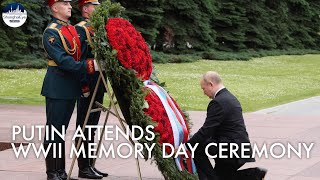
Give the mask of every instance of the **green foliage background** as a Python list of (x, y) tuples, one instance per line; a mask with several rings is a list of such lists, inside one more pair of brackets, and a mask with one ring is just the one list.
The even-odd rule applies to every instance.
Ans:
[[(320, 47), (320, 0), (246, 0), (241, 1), (231, 0), (177, 0), (173, 1), (167, 0), (114, 0), (126, 8), (124, 14), (141, 33), (154, 51), (153, 55), (162, 56), (156, 52), (180, 54), (195, 54), (194, 56), (207, 59), (248, 59), (259, 56), (285, 54), (304, 54), (312, 52), (319, 53)], [(45, 67), (46, 62), (41, 40), (42, 34), (50, 19), (50, 12), (43, 0), (2, 0), (0, 5), (1, 9), (6, 5), (12, 2), (17, 2), (22, 4), (28, 12), (28, 18), (25, 24), (18, 28), (10, 28), (0, 19), (0, 67), (11, 68), (29, 67), (38, 68)], [(80, 14), (75, 3), (71, 20), (72, 25), (79, 21)], [(169, 56), (169, 60), (164, 62), (175, 62), (176, 56)]]

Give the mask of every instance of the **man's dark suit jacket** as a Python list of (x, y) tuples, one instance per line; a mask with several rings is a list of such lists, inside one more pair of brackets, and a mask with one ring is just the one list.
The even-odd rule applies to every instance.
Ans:
[[(247, 131), (245, 125), (242, 113), (242, 109), (240, 103), (235, 96), (230, 93), (225, 87), (217, 93), (215, 98), (209, 103), (207, 110), (207, 116), (205, 122), (198, 132), (194, 134), (192, 138), (187, 142), (194, 146), (197, 143), (202, 144), (208, 143), (208, 140), (217, 143), (237, 143), (241, 149), (241, 143), (250, 143)], [(246, 162), (251, 162), (255, 161), (254, 158), (241, 158), (237, 161), (242, 164)], [(252, 152), (244, 153), (251, 156)], [(239, 157), (242, 154), (238, 151)]]

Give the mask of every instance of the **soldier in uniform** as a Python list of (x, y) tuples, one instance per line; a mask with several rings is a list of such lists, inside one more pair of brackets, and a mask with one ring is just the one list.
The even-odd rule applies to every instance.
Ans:
[[(67, 19), (71, 17), (71, 9), (70, 0), (47, 0), (47, 3), (50, 8), (52, 15), (52, 19), (43, 34), (43, 46), (48, 58), (48, 66), (41, 91), (41, 95), (45, 96), (46, 104), (46, 125), (50, 127), (46, 134), (49, 134), (49, 138), (44, 140), (44, 148), (51, 148), (45, 160), (46, 162), (46, 171), (48, 180), (56, 180), (67, 179), (67, 175), (65, 171), (65, 144), (64, 139), (55, 134), (51, 136), (51, 132), (53, 127), (59, 131), (59, 133), (65, 133), (75, 106), (75, 102), (82, 94), (87, 92), (88, 88), (84, 88), (81, 92), (80, 77), (81, 74), (93, 74), (98, 69), (94, 60), (85, 60), (81, 61), (81, 44), (75, 27), (69, 24)], [(58, 150), (54, 151), (51, 145), (56, 145), (61, 147), (62, 151), (61, 157), (55, 158), (57, 154)]]
[[(78, 23), (75, 27), (79, 35), (81, 43), (82, 51), (82, 55), (84, 60), (89, 60), (94, 58), (91, 45), (92, 41), (92, 37), (94, 34), (94, 30), (88, 21), (91, 17), (94, 10), (96, 6), (100, 4), (97, 0), (78, 0), (78, 6), (82, 15), (82, 21)], [(82, 141), (82, 145), (84, 146), (85, 150), (85, 155), (81, 153), (78, 158), (78, 162), (79, 172), (78, 176), (82, 178), (96, 179), (98, 178), (107, 177), (108, 173), (104, 173), (96, 169), (93, 165), (93, 159), (88, 157), (88, 143), (94, 143), (95, 129), (93, 129), (89, 135), (87, 130), (84, 132), (86, 139)], [(88, 98), (80, 97), (77, 103), (77, 126), (83, 126), (86, 115), (93, 93), (95, 87), (100, 73), (96, 71), (95, 73), (87, 76), (90, 90), (90, 95)], [(96, 94), (95, 101), (102, 103), (104, 95), (105, 89), (102, 82), (100, 83)], [(95, 112), (90, 114), (87, 125), (97, 125), (99, 121), (100, 116), (100, 112)]]

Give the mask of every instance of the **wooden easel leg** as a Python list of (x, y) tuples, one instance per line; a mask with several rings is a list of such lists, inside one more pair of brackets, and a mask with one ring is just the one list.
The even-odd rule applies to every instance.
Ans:
[(141, 170), (140, 167), (139, 160), (140, 159), (136, 158), (135, 157), (136, 161), (137, 168), (139, 179), (142, 180)]
[[(111, 102), (109, 102), (108, 110), (106, 115), (103, 127), (102, 132), (100, 135), (98, 146), (97, 145), (96, 158), (98, 155), (98, 153), (101, 147), (102, 141), (103, 136), (105, 131), (105, 127), (107, 123), (111, 110), (110, 107), (111, 109)], [(92, 166), (95, 167), (96, 159), (95, 157), (93, 160)], [(112, 94), (110, 101), (113, 101), (114, 94)]]
[[(94, 91), (94, 92), (91, 99), (87, 113), (85, 119), (84, 123), (82, 127), (82, 132), (84, 132), (85, 127), (88, 121), (93, 104), (94, 100), (96, 96), (97, 92), (101, 79), (101, 75), (99, 75)], [(70, 169), (69, 170), (67, 180), (71, 180), (70, 179), (72, 172), (72, 171), (74, 167), (75, 161), (77, 157), (76, 157), (74, 153)], [(77, 147), (76, 148), (78, 152), (79, 149), (82, 141), (82, 137), (80, 137), (77, 143)]]
[[(104, 107), (103, 105), (97, 102), (96, 101), (97, 106), (98, 106), (105, 110), (106, 111), (108, 111), (105, 121), (104, 126), (102, 130), (102, 133), (101, 133), (98, 147), (96, 155), (97, 156), (100, 149), (102, 139), (104, 134), (106, 122), (108, 118), (109, 114), (111, 114), (115, 116), (116, 116), (115, 113), (112, 112), (110, 108), (111, 106), (110, 102), (109, 104), (109, 108)], [(142, 179), (141, 174), (139, 161), (136, 157), (136, 162), (138, 174), (139, 178)], [(132, 145), (136, 144), (135, 143), (131, 138), (129, 135), (129, 140)], [(125, 120), (121, 118), (117, 120), (119, 120), (119, 123), (120, 121), (125, 122)], [(94, 159), (94, 163), (95, 165), (96, 158)], [(112, 94), (112, 99), (114, 95), (115, 94)], [(125, 130), (124, 128), (123, 130)]]
[[(123, 122), (121, 117), (120, 116), (118, 111), (113, 100), (111, 93), (106, 80), (104, 76), (103, 75), (102, 71), (100, 71), (100, 76), (102, 76), (102, 82), (103, 82), (107, 92), (108, 96), (110, 100), (111, 107), (113, 107), (115, 112), (115, 114), (120, 123), (123, 130), (125, 130), (126, 129), (124, 125), (124, 122)], [(139, 163), (139, 159), (137, 158), (135, 158), (136, 160), (137, 167), (139, 179), (142, 180), (141, 172)], [(130, 136), (129, 139), (132, 145), (134, 145), (135, 144), (133, 140), (132, 140)], [(99, 69), (101, 69), (99, 64), (98, 62)], [(101, 142), (101, 139), (100, 140)]]
[[(109, 104), (109, 108), (104, 108), (108, 110), (108, 112), (106, 116), (102, 132), (100, 136), (99, 142), (98, 145), (98, 150), (100, 149), (105, 129), (106, 124), (109, 117), (109, 114), (116, 116), (121, 125), (122, 130), (126, 130), (124, 123), (124, 119), (121, 118), (117, 109), (114, 100), (113, 102), (114, 94), (111, 94), (109, 87), (105, 78), (103, 74), (99, 63), (97, 63), (97, 64), (99, 68), (99, 72), (100, 74), (93, 93), (87, 113), (85, 119), (82, 129), (83, 132), (88, 121), (97, 92), (98, 87), (102, 80), (108, 96), (110, 100)], [(74, 154), (70, 169), (69, 170), (68, 176), (67, 180), (70, 180), (71, 175), (73, 170), (76, 158), (75, 154)], [(139, 179), (142, 180), (141, 170), (138, 158), (135, 158), (136, 162)], [(81, 136), (78, 141), (77, 144), (77, 151), (79, 150), (82, 140)], [(135, 143), (129, 135), (129, 140), (133, 146)], [(96, 159), (94, 159), (93, 167), (95, 165)], [(113, 108), (115, 112), (113, 113), (110, 108)]]

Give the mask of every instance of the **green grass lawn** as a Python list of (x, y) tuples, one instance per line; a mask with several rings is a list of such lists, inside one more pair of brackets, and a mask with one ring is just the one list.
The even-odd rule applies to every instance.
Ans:
[(320, 55), (306, 55), (302, 56), (282, 56), (258, 58), (248, 61), (208, 61), (202, 60), (194, 63), (176, 64), (156, 64), (159, 79), (166, 82), (167, 89), (178, 102), (181, 107), (188, 110), (206, 110), (209, 99), (204, 96), (199, 84), (200, 77), (207, 71), (212, 70), (217, 71), (221, 75), (225, 85), (240, 101), (243, 107), (244, 111), (249, 112), (309, 97), (320, 95)]
[[(208, 61), (202, 60), (194, 63), (172, 64), (156, 64), (159, 80), (166, 82), (167, 88), (166, 88), (177, 101), (182, 108), (188, 110), (205, 110), (209, 101), (207, 97), (203, 95), (202, 91), (199, 85), (200, 76), (207, 71), (212, 70), (220, 73), (226, 86), (231, 92), (237, 96), (242, 104), (244, 111), (253, 111), (313, 96), (320, 95), (320, 55), (306, 55), (302, 56), (283, 56), (259, 58), (248, 61)], [(16, 70), (0, 69), (0, 104), (21, 104), (44, 105), (44, 98), (40, 94), (43, 79), (46, 69), (36, 70), (30, 70), (24, 69)]]
[(0, 90), (0, 104), (30, 104), (35, 105), (44, 104), (44, 98), (40, 95), (42, 83), (46, 70), (44, 69), (18, 69), (14, 70), (8, 69), (0, 69), (0, 83), (1, 81)]

